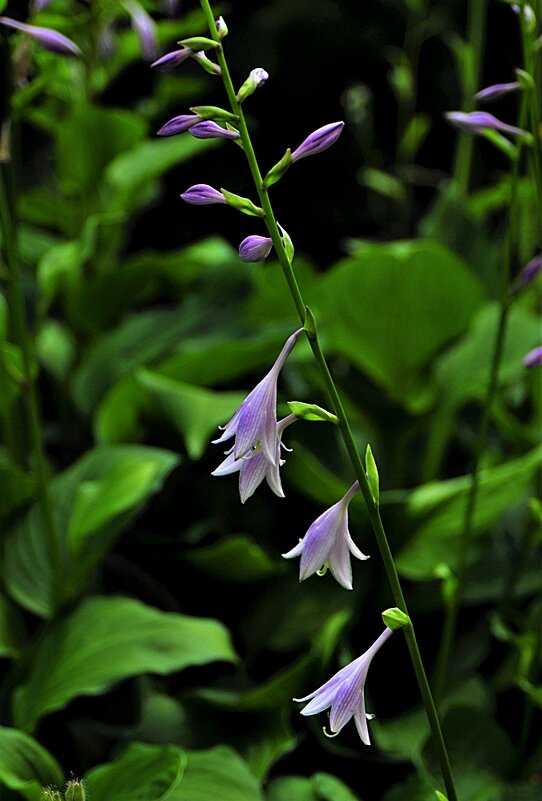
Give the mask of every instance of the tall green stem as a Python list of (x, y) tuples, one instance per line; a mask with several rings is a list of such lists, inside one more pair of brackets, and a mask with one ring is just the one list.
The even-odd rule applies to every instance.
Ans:
[[(341, 400), (320, 345), (316, 329), (306, 331), (309, 343), (321, 373), (333, 409), (339, 420), (339, 428), (368, 510), (369, 516), (384, 564), (389, 584), (396, 606), (408, 615), (408, 610), (380, 514), (378, 505), (373, 498), (361, 459)], [(263, 181), (241, 106), (238, 102), (222, 47), (216, 50), (224, 84), (232, 110), (238, 117), (238, 126), (243, 146), (265, 218), (266, 224), (300, 320), (305, 326), (308, 311), (290, 261), (286, 253), (268, 194), (263, 187)], [(437, 752), (449, 801), (458, 801), (450, 763), (438, 715), (420, 653), (413, 624), (412, 623), (403, 630)], [(212, 37), (220, 46), (220, 40), (217, 33), (213, 13), (208, 0), (199, 0)]]

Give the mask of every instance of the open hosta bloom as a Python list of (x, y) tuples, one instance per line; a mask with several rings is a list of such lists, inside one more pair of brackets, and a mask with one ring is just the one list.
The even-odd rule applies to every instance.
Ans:
[(287, 559), (301, 556), (300, 567), (300, 582), (320, 570), (327, 564), (336, 580), (346, 589), (352, 590), (352, 574), (350, 554), (361, 560), (365, 560), (369, 558), (360, 551), (352, 540), (348, 528), (348, 505), (359, 488), (359, 483), (355, 482), (342, 499), (314, 521), (301, 541), (290, 551), (282, 556)]
[(239, 471), (239, 486), (240, 498), (242, 503), (252, 496), (259, 485), (265, 479), (273, 492), (279, 497), (284, 497), (279, 471), (284, 462), (280, 457), (280, 453), (282, 445), (281, 439), (285, 428), (297, 419), (296, 415), (292, 414), (276, 423), (276, 462), (269, 461), (261, 450), (255, 452), (251, 455), (236, 460), (232, 451), (211, 475), (218, 476), (224, 476)]
[(276, 418), (277, 384), (279, 373), (303, 328), (300, 328), (289, 337), (270, 371), (245, 399), (224, 428), (221, 436), (212, 442), (216, 444), (226, 441), (235, 435), (235, 443), (232, 451), (234, 460), (238, 460), (246, 456), (262, 451), (267, 461), (276, 466), (280, 460), (277, 450), (277, 422)]
[(307, 716), (316, 714), (330, 707), (329, 720), (331, 734), (338, 734), (346, 723), (353, 717), (360, 737), (364, 744), (370, 745), (370, 740), (367, 723), (373, 716), (366, 713), (365, 708), (364, 689), (369, 667), (374, 656), (380, 648), (393, 632), (390, 628), (386, 628), (376, 641), (366, 652), (336, 673), (333, 677), (318, 689), (303, 698), (293, 700), (302, 702), (309, 701), (308, 705), (301, 711), (302, 715)]

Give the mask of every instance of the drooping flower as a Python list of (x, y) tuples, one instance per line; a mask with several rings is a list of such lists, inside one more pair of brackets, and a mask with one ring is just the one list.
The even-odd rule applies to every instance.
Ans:
[(320, 153), (332, 146), (337, 140), (341, 134), (344, 127), (344, 122), (340, 121), (328, 124), (314, 131), (302, 142), (298, 148), (291, 153), (291, 161), (295, 162), (305, 157)]
[(193, 51), (187, 47), (183, 47), (183, 48), (167, 53), (152, 63), (151, 68), (157, 69), (163, 71), (167, 71), (182, 63), (193, 55)]
[(62, 34), (52, 29), (38, 26), (29, 25), (10, 18), (1, 16), (0, 19), (0, 24), (4, 25), (27, 34), (34, 39), (45, 49), (59, 54), (81, 56), (82, 52), (78, 46), (70, 39)]
[(189, 133), (193, 136), (202, 139), (215, 138), (240, 139), (240, 134), (236, 131), (230, 130), (222, 127), (215, 122), (208, 120), (203, 121), (195, 124), (189, 129)]
[(293, 348), (303, 328), (300, 328), (289, 337), (270, 371), (248, 395), (234, 414), (226, 426), (222, 427), (223, 433), (219, 438), (213, 441), (214, 444), (219, 444), (235, 436), (235, 443), (232, 451), (234, 460), (238, 460), (252, 453), (263, 452), (266, 459), (274, 465), (278, 464), (280, 459), (277, 449), (277, 422), (276, 418), (277, 386), (278, 377), (287, 357)]
[(303, 698), (292, 700), (301, 702), (309, 701), (308, 705), (301, 710), (301, 714), (305, 716), (316, 714), (330, 707), (329, 724), (332, 735), (338, 734), (350, 719), (354, 717), (355, 724), (363, 744), (370, 745), (370, 738), (367, 723), (374, 716), (366, 713), (365, 708), (364, 688), (369, 667), (374, 656), (381, 647), (393, 633), (392, 629), (386, 627), (384, 631), (366, 652), (336, 673), (333, 677), (318, 689)]
[(503, 122), (490, 113), (477, 111), (467, 113), (465, 112), (453, 111), (444, 113), (445, 118), (455, 127), (463, 132), (475, 135), (480, 135), (489, 130), (495, 130), (527, 138), (530, 136), (528, 132)]
[(195, 114), (191, 114), (187, 115), (180, 115), (173, 118), (167, 122), (157, 131), (157, 135), (162, 136), (173, 136), (185, 132), (195, 125), (201, 122), (203, 118), (199, 115)]
[(130, 16), (132, 25), (140, 44), (141, 52), (144, 58), (149, 61), (153, 61), (157, 54), (157, 29), (156, 24), (152, 18), (140, 4), (135, 0), (124, 0), (124, 5)]
[(301, 556), (299, 581), (302, 581), (322, 569), (327, 563), (332, 574), (341, 586), (347, 589), (352, 590), (352, 572), (350, 554), (361, 560), (365, 560), (369, 558), (360, 551), (351, 538), (348, 527), (348, 505), (360, 487), (357, 480), (350, 488), (341, 500), (327, 510), (312, 523), (302, 540), (291, 550), (282, 556), (287, 559)]
[(280, 456), (281, 447), (285, 447), (281, 441), (283, 433), (286, 427), (297, 420), (296, 415), (291, 414), (276, 423), (276, 461), (272, 462), (268, 460), (262, 450), (258, 450), (251, 454), (236, 460), (232, 451), (229, 452), (226, 458), (212, 474), (214, 476), (223, 476), (239, 471), (239, 490), (242, 504), (252, 495), (265, 478), (272, 491), (279, 497), (284, 497), (279, 470), (284, 463)]
[(475, 94), (475, 100), (482, 102), (492, 102), (499, 99), (504, 96), (520, 89), (520, 84), (516, 81), (514, 82), (497, 84), (484, 88)]
[(206, 184), (198, 184), (190, 187), (185, 192), (181, 194), (181, 198), (187, 202), (194, 205), (207, 205), (219, 203), (226, 203), (224, 196), (221, 192)]
[(269, 255), (272, 249), (273, 245), (271, 238), (257, 235), (250, 235), (241, 242), (239, 248), (239, 256), (242, 262), (252, 263), (264, 261)]
[(542, 367), (542, 346), (538, 346), (532, 350), (523, 358), (523, 363), (526, 368)]

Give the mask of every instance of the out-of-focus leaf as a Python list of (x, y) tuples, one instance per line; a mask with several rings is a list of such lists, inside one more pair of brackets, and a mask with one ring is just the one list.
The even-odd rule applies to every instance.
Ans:
[(136, 376), (138, 382), (148, 393), (156, 409), (174, 425), (183, 437), (189, 457), (196, 460), (201, 457), (217, 427), (225, 424), (245, 398), (245, 394), (237, 392), (216, 392), (169, 379), (147, 370), (139, 370)]
[(234, 535), (221, 540), (212, 545), (191, 550), (186, 557), (189, 562), (202, 571), (211, 576), (226, 580), (240, 582), (248, 582), (257, 581), (270, 576), (281, 570), (282, 565), (273, 560), (260, 546), (247, 536), (243, 535)]
[(94, 768), (85, 776), (84, 784), (89, 795), (95, 801), (162, 801), (177, 785), (181, 779), (186, 763), (186, 757), (183, 751), (174, 745), (152, 745), (134, 742), (130, 744), (123, 754), (114, 761)]
[(364, 186), (383, 196), (395, 201), (399, 204), (404, 204), (406, 201), (406, 193), (405, 186), (399, 178), (389, 173), (369, 166), (365, 166), (359, 172), (357, 176), (360, 183)]
[(130, 598), (116, 597), (92, 597), (84, 600), (69, 617), (51, 627), (42, 639), (27, 680), (15, 693), (14, 714), (18, 726), (31, 731), (45, 714), (61, 708), (79, 695), (96, 695), (104, 692), (118, 681), (145, 673), (168, 674), (190, 666), (206, 664), (215, 661), (235, 661), (236, 657), (227, 630), (216, 620), (192, 617), (159, 611)]
[(268, 773), (274, 764), (285, 755), (293, 751), (297, 743), (297, 738), (289, 722), (290, 714), (283, 711), (267, 711), (261, 715), (261, 721), (253, 733), (248, 731), (244, 732), (234, 743), (249, 766), (252, 772), (260, 781), (264, 781)]
[(233, 749), (222, 745), (202, 751), (187, 751), (188, 762), (182, 782), (174, 789), (169, 797), (168, 801), (236, 801), (263, 801), (263, 796), (258, 782), (244, 761)]
[[(334, 321), (325, 332), (329, 348), (345, 357), (386, 389), (392, 398), (414, 411), (424, 409), (430, 401), (432, 392), (423, 376), (423, 369), (438, 350), (463, 332), (482, 300), (481, 287), (466, 265), (454, 254), (434, 242), (422, 241), (407, 241), (388, 244), (366, 244), (352, 257), (339, 263), (323, 277), (318, 286), (319, 305), (323, 318)], [(442, 314), (442, 308), (447, 308), (447, 315)]]
[(86, 413), (90, 413), (109, 387), (113, 385), (117, 380), (137, 367), (164, 356), (191, 329), (195, 319), (195, 311), (182, 310), (152, 311), (142, 312), (129, 318), (111, 332), (106, 334), (92, 347), (75, 372), (73, 382), (73, 393), (77, 404)]
[(0, 493), (0, 518), (5, 516), (27, 501), (32, 498), (35, 488), (35, 482), (34, 478), (23, 471), (18, 465), (14, 464), (4, 448), (0, 448), (0, 485), (3, 489)]
[[(401, 573), (416, 581), (435, 577), (435, 567), (442, 563), (454, 568), (457, 560), (457, 542), (462, 530), (466, 500), (470, 485), (470, 477), (464, 476), (459, 478), (424, 485), (413, 491), (407, 505), (407, 513), (412, 520), (419, 522), (413, 537), (396, 558), (396, 564)], [(472, 529), (474, 538), (486, 531), (499, 517), (504, 510), (517, 500), (530, 492), (536, 471), (542, 463), (542, 445), (524, 456), (502, 465), (481, 470), (477, 500)], [(481, 542), (471, 541), (471, 553), (473, 557)]]
[(0, 594), (0, 657), (6, 657), (17, 656), (22, 638), (22, 629), (21, 624), (18, 618), (19, 611), (14, 606), (5, 596)]
[(37, 335), (36, 344), (37, 355), (40, 361), (51, 374), (61, 381), (65, 381), (75, 358), (76, 345), (73, 334), (68, 327), (56, 320), (46, 319)]
[[(164, 480), (178, 462), (178, 457), (168, 451), (141, 446), (127, 445), (123, 446), (101, 446), (88, 452), (74, 465), (53, 479), (51, 489), (54, 515), (61, 540), (63, 565), (62, 597), (66, 600), (82, 592), (100, 559), (118, 535), (152, 495), (160, 489)], [(35, 504), (6, 542), (5, 551), (4, 578), (9, 594), (20, 604), (34, 613), (47, 617), (51, 614), (58, 599), (59, 586), (51, 564), (51, 553), (48, 530), (39, 504)]]
[(0, 784), (18, 792), (30, 801), (40, 801), (43, 786), (51, 784), (61, 785), (64, 779), (63, 772), (54, 757), (50, 754), (35, 740), (25, 732), (12, 728), (0, 727)]
[(428, 114), (422, 113), (416, 113), (410, 119), (401, 137), (400, 148), (401, 152), (409, 159), (414, 159), (429, 131), (431, 126), (431, 118)]
[(317, 773), (311, 778), (292, 776), (281, 777), (271, 782), (268, 789), (267, 797), (268, 801), (359, 801), (359, 797), (352, 792), (345, 783), (338, 778), (327, 773)]

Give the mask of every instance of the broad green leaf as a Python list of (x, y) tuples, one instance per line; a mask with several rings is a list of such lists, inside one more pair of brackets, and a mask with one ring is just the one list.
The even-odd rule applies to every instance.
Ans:
[(5, 516), (27, 501), (32, 498), (35, 490), (35, 482), (34, 478), (23, 471), (18, 465), (14, 464), (12, 460), (4, 448), (0, 448), (0, 485), (3, 489), (0, 493), (0, 518)]
[(188, 552), (186, 559), (197, 568), (209, 575), (224, 580), (239, 582), (252, 582), (266, 578), (280, 571), (283, 565), (274, 560), (252, 539), (244, 535), (231, 535), (209, 546), (194, 549)]
[[(178, 462), (178, 456), (167, 451), (136, 445), (114, 446), (103, 445), (89, 451), (75, 464), (54, 478), (51, 484), (51, 494), (56, 525), (61, 538), (63, 569), (62, 591), (64, 600), (78, 595), (84, 590), (99, 561), (118, 535), (141, 509), (150, 497), (160, 489), (167, 476)], [(24, 607), (41, 616), (48, 617), (53, 611), (59, 587), (51, 565), (49, 535), (40, 505), (36, 503), (18, 525), (6, 542), (4, 572), (6, 586), (11, 596)]]
[(76, 346), (74, 335), (67, 326), (54, 319), (46, 319), (36, 337), (36, 349), (39, 360), (52, 375), (60, 381), (66, 381), (75, 357)]
[(235, 661), (236, 657), (226, 629), (216, 620), (191, 617), (157, 610), (133, 599), (121, 597), (91, 597), (84, 600), (68, 618), (53, 625), (42, 639), (27, 680), (15, 693), (14, 714), (18, 727), (31, 730), (45, 714), (64, 707), (73, 699), (82, 695), (96, 695), (104, 692), (117, 682), (133, 676), (149, 673), (164, 675), (192, 666), (217, 661)]
[[(396, 565), (402, 574), (416, 580), (434, 578), (436, 565), (442, 563), (454, 568), (457, 561), (457, 542), (463, 526), (465, 505), (470, 485), (470, 477), (462, 477), (424, 485), (413, 491), (407, 505), (407, 515), (418, 524), (413, 537), (396, 558)], [(480, 470), (479, 486), (472, 530), (471, 555), (474, 556), (481, 546), (479, 536), (495, 523), (504, 510), (516, 501), (530, 493), (536, 472), (542, 463), (542, 445), (523, 456), (500, 466)]]
[(317, 797), (325, 801), (359, 801), (358, 797), (338, 778), (326, 773), (316, 773), (312, 778), (312, 783), (316, 791)]
[(258, 782), (241, 757), (231, 748), (224, 746), (218, 746), (205, 750), (187, 752), (188, 762), (182, 782), (174, 789), (167, 801), (228, 801), (263, 801), (263, 796)]
[(54, 757), (50, 754), (35, 740), (25, 732), (12, 728), (0, 727), (0, 784), (18, 792), (30, 801), (40, 801), (42, 787), (51, 784), (61, 785), (64, 779), (63, 772)]
[(233, 392), (218, 392), (172, 380), (146, 370), (140, 370), (136, 375), (137, 380), (148, 393), (154, 407), (162, 415), (176, 428), (183, 437), (188, 454), (191, 459), (199, 459), (206, 449), (213, 434), (216, 434), (218, 425), (225, 425), (245, 398), (245, 393)]
[(422, 370), (441, 348), (463, 332), (483, 299), (480, 284), (458, 257), (438, 244), (426, 241), (406, 241), (389, 244), (366, 244), (353, 256), (337, 264), (320, 280), (318, 288), (318, 305), (323, 318), (327, 320), (326, 337), (329, 349), (346, 358), (384, 388), (392, 398), (413, 411), (424, 409), (432, 397)]
[(85, 776), (84, 783), (90, 798), (94, 801), (162, 801), (178, 784), (182, 777), (186, 763), (186, 757), (183, 751), (174, 745), (152, 745), (135, 742), (131, 744), (115, 761), (94, 768)]
[(8, 657), (17, 656), (22, 642), (22, 633), (23, 627), (20, 618), (20, 612), (4, 595), (0, 594), (0, 657)]
[(316, 794), (312, 780), (304, 777), (292, 776), (284, 776), (274, 779), (269, 785), (267, 795), (267, 801), (321, 801)]

